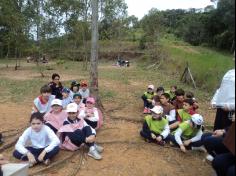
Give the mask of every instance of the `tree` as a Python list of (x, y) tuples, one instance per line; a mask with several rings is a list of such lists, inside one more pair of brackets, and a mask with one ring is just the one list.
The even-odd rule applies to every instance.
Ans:
[(91, 1), (92, 5), (92, 31), (91, 48), (91, 56), (90, 65), (91, 63), (90, 70), (90, 81), (91, 79), (90, 87), (92, 96), (94, 96), (98, 102), (99, 100), (100, 102), (99, 96), (98, 79), (98, 37), (99, 39), (98, 30), (98, 0), (93, 0)]

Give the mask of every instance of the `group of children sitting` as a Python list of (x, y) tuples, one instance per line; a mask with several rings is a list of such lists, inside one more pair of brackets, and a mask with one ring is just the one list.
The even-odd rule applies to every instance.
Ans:
[(71, 89), (62, 86), (59, 74), (53, 74), (51, 83), (42, 87), (40, 91), (40, 94), (34, 101), (32, 113), (30, 120), (30, 127), (23, 132), (15, 146), (15, 151), (13, 152), (13, 156), (18, 159), (24, 161), (28, 161), (31, 168), (38, 163), (42, 163), (46, 165), (49, 165), (52, 158), (57, 155), (60, 149), (75, 151), (86, 145), (89, 149), (88, 155), (97, 160), (101, 160), (102, 158), (101, 154), (104, 148), (96, 144), (96, 131), (102, 126), (102, 115), (99, 109), (95, 107), (96, 102), (94, 98), (90, 96), (90, 92), (86, 80), (78, 84), (75, 80), (71, 84)]
[(203, 143), (201, 140), (203, 133), (203, 128), (204, 120), (202, 116), (197, 113), (198, 105), (193, 93), (189, 92), (179, 89), (175, 86), (171, 86), (170, 91), (165, 91), (163, 87), (159, 87), (156, 91), (154, 85), (149, 85), (147, 91), (143, 94), (142, 99), (144, 103), (144, 112), (142, 113), (147, 114), (144, 122), (143, 127), (140, 133), (145, 140), (149, 142), (154, 142), (160, 145), (165, 145), (166, 142), (170, 142), (171, 145), (180, 147), (181, 151), (185, 152), (190, 149), (197, 150), (204, 150)]

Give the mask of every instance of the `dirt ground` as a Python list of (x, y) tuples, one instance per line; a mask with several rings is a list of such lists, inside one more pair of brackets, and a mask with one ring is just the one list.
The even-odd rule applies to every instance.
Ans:
[[(149, 144), (144, 142), (139, 135), (139, 131), (142, 125), (141, 121), (144, 117), (141, 112), (142, 110), (142, 102), (135, 97), (127, 93), (125, 97), (133, 101), (125, 102), (119, 95), (117, 99), (110, 98), (103, 101), (105, 109), (105, 123), (103, 127), (98, 133), (97, 141), (105, 148), (102, 161), (96, 161), (88, 157), (86, 148), (74, 153), (63, 151), (55, 158), (52, 165), (45, 170), (45, 166), (38, 166), (30, 170), (30, 175), (61, 176), (113, 176), (175, 176), (211, 176), (214, 174), (210, 165), (205, 162), (205, 154), (198, 152), (194, 152), (190, 151), (186, 154), (181, 153), (177, 148), (161, 147), (154, 144)], [(13, 142), (22, 132), (27, 126), (32, 104), (29, 96), (27, 100), (21, 103), (6, 102), (0, 105), (0, 132), (4, 132), (5, 140), (4, 146)], [(0, 70), (0, 79), (5, 78), (15, 80), (28, 80), (36, 77), (37, 73), (33, 73), (29, 68), (23, 71), (18, 71), (19, 74), (14, 74), (8, 70)], [(121, 85), (117, 86), (117, 82), (111, 80), (101, 79), (100, 83), (104, 88), (122, 93), (122, 90), (133, 90), (134, 87), (141, 86), (138, 81), (133, 81), (128, 85)], [(214, 117), (214, 111), (208, 109), (207, 102), (200, 102), (204, 107), (200, 111), (206, 118), (207, 124), (212, 124)], [(8, 157), (13, 162), (18, 162), (11, 157), (14, 147), (10, 147), (1, 152)], [(77, 79), (73, 74), (67, 74), (64, 71), (63, 76), (66, 80)], [(103, 66), (102, 69), (107, 69), (111, 70), (115, 68)], [(57, 161), (63, 161), (60, 163)]]

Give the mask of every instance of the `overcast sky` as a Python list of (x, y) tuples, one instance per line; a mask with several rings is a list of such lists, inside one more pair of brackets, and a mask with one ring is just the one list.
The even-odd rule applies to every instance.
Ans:
[(140, 19), (146, 14), (147, 14), (150, 9), (155, 8), (160, 9), (158, 10), (175, 9), (180, 9), (199, 8), (203, 8), (209, 5), (211, 5), (213, 4), (209, 1), (211, 0), (125, 0), (127, 4), (129, 9), (128, 8), (129, 15), (134, 15), (138, 17)]

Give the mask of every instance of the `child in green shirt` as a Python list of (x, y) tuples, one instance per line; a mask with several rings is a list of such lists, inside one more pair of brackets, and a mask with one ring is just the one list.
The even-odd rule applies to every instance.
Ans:
[(171, 143), (179, 146), (182, 152), (186, 153), (186, 150), (189, 149), (195, 150), (200, 149), (198, 150), (203, 149), (203, 143), (201, 140), (202, 134), (203, 136), (202, 127), (204, 121), (202, 116), (198, 114), (196, 114), (192, 116), (191, 120), (186, 121), (180, 124), (178, 129), (175, 131), (174, 131), (172, 135), (169, 135), (169, 139), (171, 142)]
[(155, 88), (154, 85), (149, 85), (148, 88), (147, 92), (144, 93), (142, 97), (141, 97), (144, 103), (144, 109), (143, 113), (145, 114), (149, 114), (150, 113), (150, 109), (153, 108), (153, 101), (154, 97), (156, 94), (154, 91)]
[(170, 132), (169, 126), (168, 124), (168, 120), (163, 117), (163, 108), (160, 106), (155, 106), (151, 111), (152, 114), (145, 117), (145, 123), (144, 121), (142, 132), (141, 130), (140, 135), (147, 141), (156, 143), (160, 145), (164, 145), (165, 144), (165, 140), (168, 136)]

